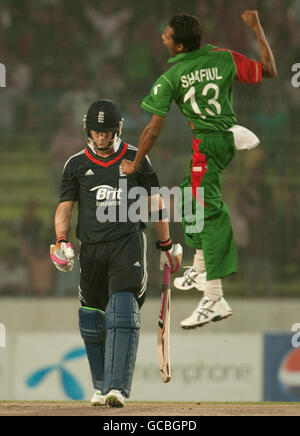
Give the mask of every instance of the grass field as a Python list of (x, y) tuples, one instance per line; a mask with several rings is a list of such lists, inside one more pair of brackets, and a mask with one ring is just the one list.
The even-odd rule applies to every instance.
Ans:
[(162, 416), (166, 417), (195, 416), (300, 416), (300, 403), (216, 403), (158, 402), (130, 402), (126, 403), (125, 407), (120, 409), (103, 407), (92, 407), (88, 402), (62, 402), (2, 401), (0, 404), (0, 416), (103, 416), (134, 416)]

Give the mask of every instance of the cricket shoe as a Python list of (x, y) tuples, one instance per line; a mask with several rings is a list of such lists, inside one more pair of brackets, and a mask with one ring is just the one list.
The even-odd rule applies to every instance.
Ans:
[(110, 407), (119, 408), (123, 407), (125, 402), (125, 399), (123, 395), (120, 390), (112, 389), (106, 396), (106, 403), (105, 401), (106, 406)]
[(106, 396), (101, 394), (101, 391), (97, 390), (96, 391), (91, 400), (91, 405), (96, 406), (105, 406), (106, 400)]
[(193, 329), (197, 327), (201, 327), (208, 323), (212, 321), (215, 322), (225, 319), (232, 315), (232, 311), (230, 307), (224, 298), (220, 298), (218, 301), (214, 301), (204, 296), (200, 301), (197, 307), (190, 316), (181, 322), (181, 327), (184, 329)]
[(205, 286), (206, 282), (206, 273), (197, 273), (194, 267), (192, 266), (190, 267), (184, 267), (187, 268), (187, 269), (182, 277), (179, 277), (174, 280), (174, 286), (178, 289), (185, 291), (195, 288), (200, 291), (204, 291)]

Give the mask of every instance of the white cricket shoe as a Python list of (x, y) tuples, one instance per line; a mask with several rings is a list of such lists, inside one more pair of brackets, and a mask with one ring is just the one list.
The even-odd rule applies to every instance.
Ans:
[(112, 389), (106, 396), (106, 403), (105, 401), (106, 406), (111, 407), (116, 407), (120, 408), (124, 406), (125, 400), (125, 399), (121, 391), (114, 389)]
[(192, 329), (197, 327), (201, 327), (208, 323), (212, 321), (215, 322), (225, 319), (232, 315), (232, 311), (230, 307), (224, 298), (220, 298), (218, 301), (214, 301), (204, 296), (200, 301), (197, 307), (190, 316), (181, 322), (181, 327), (184, 329)]
[(96, 406), (104, 406), (106, 401), (106, 396), (101, 394), (101, 391), (97, 390), (96, 391), (91, 400), (91, 405)]
[(195, 288), (200, 291), (204, 291), (204, 289), (206, 282), (206, 273), (197, 273), (194, 267), (192, 266), (190, 267), (184, 267), (187, 268), (187, 269), (182, 277), (179, 277), (174, 280), (174, 286), (178, 289), (185, 291), (190, 289)]

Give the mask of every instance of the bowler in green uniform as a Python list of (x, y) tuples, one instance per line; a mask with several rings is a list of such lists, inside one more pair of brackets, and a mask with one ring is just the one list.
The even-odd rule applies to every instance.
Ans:
[(134, 161), (122, 160), (122, 172), (129, 174), (135, 172), (144, 156), (150, 151), (158, 137), (172, 102), (176, 102), (193, 132), (192, 154), (186, 175), (181, 185), (183, 202), (187, 187), (192, 193), (193, 209), (196, 209), (198, 188), (204, 188), (204, 225), (201, 233), (189, 233), (191, 225), (182, 217), (186, 244), (195, 249), (194, 265), (187, 270), (182, 277), (175, 279), (174, 285), (183, 291), (194, 287), (204, 291), (204, 296), (190, 317), (181, 322), (182, 329), (201, 327), (211, 321), (218, 321), (229, 317), (233, 312), (223, 296), (222, 279), (237, 272), (237, 255), (229, 212), (221, 194), (221, 174), (233, 158), (237, 149), (251, 149), (259, 143), (258, 139), (250, 130), (237, 125), (237, 117), (233, 109), (232, 92), (232, 84), (236, 80), (250, 84), (260, 83), (263, 77), (273, 77), (277, 75), (275, 60), (260, 23), (257, 11), (245, 11), (242, 15), (242, 20), (255, 32), (260, 50), (260, 61), (252, 60), (232, 50), (222, 49), (212, 45), (201, 46), (202, 31), (198, 18), (185, 14), (178, 14), (171, 19), (162, 36), (162, 41), (172, 56), (168, 61), (172, 66), (156, 80), (149, 95), (144, 98), (140, 107), (152, 114), (152, 119), (141, 134), (138, 150)]

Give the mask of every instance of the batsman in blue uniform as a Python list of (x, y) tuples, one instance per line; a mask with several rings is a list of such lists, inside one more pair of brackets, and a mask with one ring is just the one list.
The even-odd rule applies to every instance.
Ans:
[[(128, 176), (122, 173), (120, 165), (122, 159), (134, 160), (137, 149), (123, 142), (120, 138), (123, 122), (119, 108), (114, 102), (107, 100), (98, 100), (91, 105), (84, 118), (84, 127), (87, 137), (87, 144), (86, 148), (68, 159), (65, 165), (61, 182), (60, 199), (55, 215), (56, 244), (50, 247), (51, 260), (60, 271), (70, 271), (74, 263), (74, 249), (69, 240), (71, 221), (74, 204), (78, 203), (78, 220), (76, 230), (76, 235), (80, 242), (80, 272), (79, 295), (81, 306), (79, 310), (79, 329), (85, 345), (95, 392), (91, 401), (91, 405), (105, 405), (111, 407), (123, 407), (126, 399), (130, 396), (132, 382), (138, 346), (140, 326), (140, 309), (144, 302), (147, 284), (146, 255), (146, 239), (143, 231), (145, 224), (139, 219), (130, 219), (130, 213), (124, 220), (124, 206), (127, 213), (134, 200), (128, 194), (131, 188), (143, 187), (148, 203), (157, 205), (151, 211), (152, 216), (156, 213), (155, 225), (158, 237), (157, 246), (160, 250), (160, 268), (167, 264), (173, 273), (179, 270), (182, 257), (182, 248), (179, 243), (173, 245), (170, 237), (167, 213), (162, 198), (157, 194), (153, 194), (153, 188), (159, 187), (159, 181), (147, 156), (143, 160), (137, 172)], [(123, 189), (126, 180), (127, 194)]]

